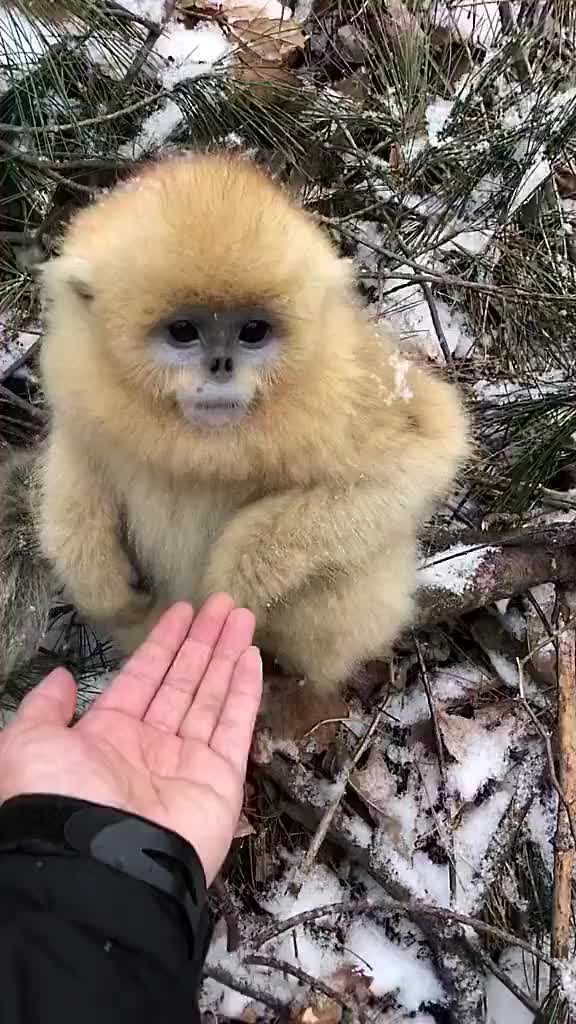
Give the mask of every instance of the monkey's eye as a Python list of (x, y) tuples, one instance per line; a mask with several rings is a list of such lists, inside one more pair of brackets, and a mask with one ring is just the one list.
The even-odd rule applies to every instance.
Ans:
[(248, 345), (257, 345), (262, 343), (267, 337), (271, 329), (269, 323), (264, 320), (256, 319), (245, 322), (240, 329), (238, 337), (241, 343)]
[(199, 334), (198, 329), (195, 323), (191, 321), (182, 319), (174, 321), (167, 325), (167, 329), (171, 343), (177, 346), (183, 346), (190, 345), (199, 340)]

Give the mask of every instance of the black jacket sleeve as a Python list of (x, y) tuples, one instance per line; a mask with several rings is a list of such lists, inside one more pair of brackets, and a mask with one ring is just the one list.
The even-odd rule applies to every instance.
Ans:
[[(195, 935), (179, 901), (151, 884), (58, 842), (56, 834), (30, 836), (30, 808), (41, 803), (41, 820), (50, 820), (52, 808), (61, 811), (63, 799), (46, 796), (18, 798), (0, 807), (0, 1023), (9, 1024), (157, 1024), (162, 1018), (173, 1024), (190, 1024), (200, 1020), (196, 1000), (210, 929)], [(94, 808), (99, 806), (74, 800), (75, 808)], [(112, 811), (116, 822), (121, 813)]]

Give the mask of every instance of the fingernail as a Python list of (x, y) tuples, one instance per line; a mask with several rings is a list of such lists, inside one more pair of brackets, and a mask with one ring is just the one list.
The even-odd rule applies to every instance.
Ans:
[(260, 674), (260, 678), (262, 678), (263, 672), (262, 660), (260, 651), (257, 646), (250, 646), (247, 650), (247, 654), (249, 654), (253, 663), (255, 668), (257, 667)]

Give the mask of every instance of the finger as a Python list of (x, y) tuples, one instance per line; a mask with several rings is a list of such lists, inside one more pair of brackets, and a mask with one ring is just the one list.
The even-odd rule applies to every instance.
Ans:
[(230, 763), (235, 770), (244, 775), (257, 715), (262, 695), (262, 663), (260, 653), (257, 647), (251, 647), (243, 653), (235, 666), (227, 695), (219, 718), (210, 742), (211, 748)]
[(57, 668), (24, 697), (15, 716), (14, 722), (20, 725), (56, 725), (67, 726), (73, 717), (76, 703), (76, 684), (70, 673), (65, 668)]
[(234, 608), (234, 602), (227, 594), (217, 594), (208, 599), (198, 615), (187, 637), (164, 680), (151, 702), (144, 717), (146, 723), (167, 732), (177, 733), (189, 709), (230, 614)]
[(145, 641), (128, 660), (111, 684), (96, 700), (82, 720), (88, 720), (93, 711), (110, 710), (118, 711), (137, 718), (142, 718), (155, 694), (161, 685), (168, 671), (187, 636), (193, 621), (194, 613), (190, 604), (179, 602), (164, 613)]
[(253, 613), (245, 609), (238, 608), (233, 610), (228, 617), (193, 701), (179, 729), (179, 734), (185, 739), (194, 739), (200, 742), (208, 743), (220, 716), (228, 691), (236, 664), (251, 642), (254, 634), (255, 620)]

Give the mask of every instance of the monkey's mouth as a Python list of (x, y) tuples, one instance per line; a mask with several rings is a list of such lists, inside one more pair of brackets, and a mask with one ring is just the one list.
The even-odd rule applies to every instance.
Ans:
[(244, 417), (248, 407), (247, 403), (237, 399), (214, 398), (200, 400), (195, 398), (191, 399), (180, 400), (179, 404), (182, 413), (189, 422), (209, 427), (236, 423)]
[(195, 404), (196, 409), (200, 411), (230, 411), (242, 408), (245, 408), (242, 402), (235, 401), (214, 400), (216, 401), (196, 401)]

